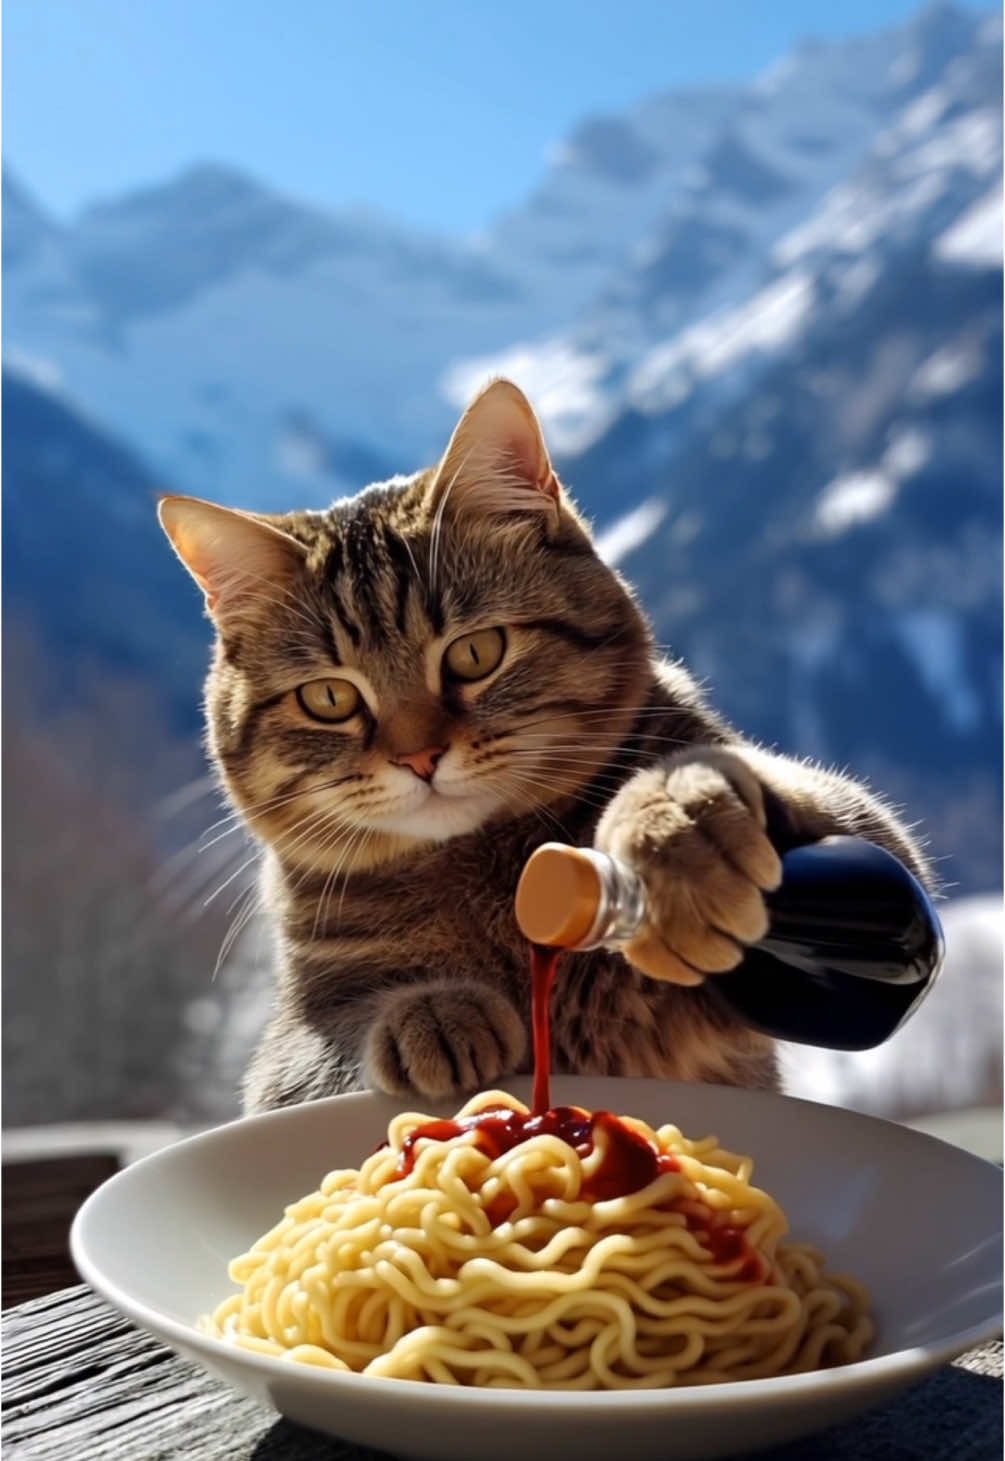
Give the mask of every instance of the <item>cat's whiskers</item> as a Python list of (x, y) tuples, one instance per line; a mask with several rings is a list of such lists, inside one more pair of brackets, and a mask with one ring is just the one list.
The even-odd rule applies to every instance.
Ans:
[[(335, 822), (336, 831), (343, 830), (338, 827), (337, 820), (339, 814), (338, 809), (329, 809), (318, 812), (312, 810), (273, 840), (273, 846), (285, 856), (301, 843), (326, 829), (328, 824)], [(265, 849), (258, 847), (253, 855), (240, 865), (238, 869), (225, 879), (203, 903), (203, 909), (207, 906), (242, 872), (260, 859)], [(291, 843), (287, 839), (306, 824), (310, 824), (305, 831)], [(309, 865), (302, 877), (307, 875), (312, 870)], [(235, 902), (227, 910), (228, 914), (233, 910)], [(293, 891), (299, 886), (300, 879), (294, 886)]]
[(202, 904), (203, 909), (207, 908), (241, 873), (258, 861), (261, 855), (261, 849), (256, 849), (254, 853), (247, 859), (209, 894)]
[[(610, 758), (620, 754), (630, 753), (634, 750), (646, 750), (656, 754), (660, 746), (665, 746), (670, 750), (679, 747), (682, 743), (679, 738), (654, 735), (638, 738), (624, 737), (619, 740), (598, 733), (593, 737), (588, 732), (575, 736), (575, 741), (585, 751), (609, 747)], [(543, 732), (540, 738), (547, 750), (547, 743), (553, 739)], [(526, 740), (531, 741), (529, 735)]]
[(324, 860), (337, 852), (356, 832), (356, 826), (335, 825), (327, 829), (327, 837), (318, 850), (318, 858), (316, 862), (300, 864), (300, 874), (290, 885), (290, 893), (298, 893), (308, 879), (319, 874), (324, 865)]
[[(330, 829), (326, 838), (319, 849), (319, 861), (335, 854), (340, 848), (347, 852), (357, 834), (357, 828), (335, 825)], [(302, 866), (300, 874), (289, 886), (291, 896), (299, 893), (304, 883), (319, 871), (317, 862)], [(316, 913), (311, 938), (316, 939), (318, 930), (318, 919), (321, 903), (320, 899)], [(326, 875), (322, 890), (323, 894), (339, 864), (338, 862)]]
[[(513, 769), (509, 774), (515, 785), (534, 787), (549, 793), (552, 802), (555, 798), (555, 783), (542, 780), (526, 771)], [(589, 806), (598, 812), (602, 812), (606, 805), (606, 801), (599, 801), (582, 787), (575, 787), (562, 794), (562, 801), (576, 801), (578, 805)], [(543, 802), (536, 798), (536, 805), (543, 806)]]
[[(602, 717), (595, 718), (573, 715), (535, 717), (533, 721), (522, 722), (524, 728), (529, 730), (541, 725), (551, 724), (555, 727), (560, 726), (565, 729), (575, 729), (575, 734), (609, 738), (615, 743), (622, 739), (650, 737), (661, 738), (663, 732), (646, 729), (635, 730), (630, 725), (621, 730), (606, 727)], [(575, 723), (574, 727), (567, 722)]]
[(311, 930), (311, 938), (317, 938), (321, 917), (329, 888), (334, 886), (340, 868), (352, 854), (352, 850), (361, 837), (361, 829), (358, 824), (346, 829), (344, 837), (336, 836), (332, 838), (326, 848), (326, 857), (328, 852), (339, 852), (326, 874), (317, 903), (317, 908), (314, 912), (314, 924)]
[[(295, 592), (292, 588), (279, 582), (270, 582), (268, 594), (262, 591), (259, 578), (247, 571), (232, 569), (219, 584), (219, 590), (224, 593), (238, 592), (242, 603), (262, 603), (274, 613), (276, 609), (276, 596), (285, 601), (282, 605), (284, 611), (292, 613), (314, 632), (316, 642), (321, 619), (312, 620), (304, 605), (304, 596)], [(249, 584), (254, 586), (250, 593), (247, 588)]]
[(548, 725), (548, 718), (516, 727), (511, 733), (527, 740), (547, 740), (558, 734), (572, 733), (577, 743), (608, 744), (612, 755), (620, 750), (629, 749), (636, 744), (641, 748), (664, 746), (671, 749), (689, 744), (681, 738), (658, 732), (626, 730), (620, 734), (605, 730), (592, 730), (587, 727), (554, 726), (551, 730), (535, 730), (536, 725)]
[(667, 718), (672, 712), (667, 706), (642, 704), (632, 707), (612, 701), (591, 702), (580, 705), (567, 711), (550, 711), (548, 714), (565, 715), (570, 718), (600, 716), (621, 715), (630, 720), (649, 715)]
[(506, 727), (505, 734), (527, 738), (534, 734), (545, 739), (556, 736), (564, 736), (578, 740), (588, 738), (595, 741), (605, 741), (610, 744), (612, 752), (619, 746), (634, 739), (674, 739), (659, 732), (649, 731), (633, 732), (629, 729), (591, 727), (577, 722), (575, 717), (560, 720), (556, 717), (543, 716), (532, 721), (517, 721)]
[[(377, 835), (374, 829), (367, 827), (363, 838), (359, 845), (358, 849), (354, 849), (356, 862), (362, 861), (369, 841)], [(336, 914), (336, 922), (341, 920), (344, 902), (352, 869), (347, 869), (343, 879), (338, 908)]]
[(561, 778), (565, 784), (557, 786), (550, 782), (553, 800), (556, 789), (563, 796), (579, 796), (586, 787), (593, 786), (602, 791), (608, 791), (613, 795), (621, 784), (615, 777), (603, 778), (590, 772), (590, 763), (574, 763), (566, 761), (545, 761), (536, 756), (519, 761), (512, 755), (506, 758), (506, 764), (522, 775), (539, 774), (543, 784), (547, 784), (546, 778), (568, 772), (568, 777)]
[(420, 573), (416, 559), (411, 546), (405, 533), (399, 532), (397, 534), (398, 539), (404, 548), (411, 563), (416, 580), (421, 588), (428, 593), (429, 587), (424, 581)]
[(333, 865), (331, 870), (325, 880), (318, 902), (311, 934), (312, 939), (316, 939), (322, 924), (323, 913), (329, 896), (329, 890), (333, 891), (339, 871), (344, 866), (356, 847), (362, 843), (366, 827), (357, 827), (349, 837), (340, 857)]
[(551, 745), (533, 746), (523, 746), (517, 745), (511, 748), (510, 754), (534, 759), (542, 763), (561, 761), (586, 767), (593, 767), (599, 775), (606, 772), (616, 773), (618, 767), (612, 764), (612, 758), (604, 755), (599, 747), (596, 755), (589, 755), (589, 747), (571, 747), (556, 743)]
[[(334, 833), (323, 850), (327, 851), (339, 845), (340, 838), (347, 835), (354, 829), (348, 829), (340, 822), (341, 808), (329, 808), (318, 811), (313, 809), (278, 836), (274, 837), (272, 844), (281, 857), (288, 857), (296, 847), (316, 836), (330, 823)], [(256, 903), (261, 906), (261, 892), (235, 920), (226, 936), (215, 966), (213, 975), (214, 979), (241, 932), (253, 915)], [(315, 869), (308, 865), (303, 870), (300, 877), (292, 886), (290, 891), (295, 894), (302, 882)], [(286, 840), (306, 824), (308, 828), (290, 843)], [(253, 885), (249, 891), (254, 892), (257, 885)], [(255, 861), (260, 854), (256, 852), (256, 857), (248, 861)]]
[(222, 942), (211, 976), (211, 982), (214, 982), (230, 952), (247, 925), (258, 911), (264, 906), (259, 886), (253, 882), (242, 896), (247, 900), (244, 907), (235, 916)]
[[(517, 764), (514, 769), (522, 776), (536, 775), (543, 786), (550, 786), (564, 795), (586, 800), (592, 798), (595, 805), (597, 796), (614, 798), (624, 781), (602, 781), (598, 778), (583, 773), (578, 767), (572, 768), (559, 764), (538, 765), (532, 762), (529, 766)], [(555, 786), (560, 779), (563, 784)]]
[(148, 887), (152, 895), (181, 916), (186, 916), (191, 908), (192, 900), (198, 900), (208, 884), (223, 871), (230, 869), (235, 859), (244, 854), (246, 844), (228, 848), (208, 859), (202, 858), (201, 835), (187, 844), (160, 864), (149, 879)]
[(347, 807), (351, 802), (351, 798), (343, 798), (333, 805), (324, 804), (319, 807), (311, 807), (304, 815), (299, 817), (289, 826), (280, 830), (279, 834), (273, 836), (272, 840), (275, 845), (279, 845), (282, 840), (292, 835), (297, 829), (306, 825), (307, 831), (290, 846), (294, 846), (310, 839), (312, 821), (328, 823), (332, 818), (345, 820), (346, 825), (350, 825), (345, 816)]
[(438, 576), (443, 519), (448, 500), (453, 489), (475, 448), (474, 443), (465, 453), (443, 490), (435, 514), (431, 534), (430, 557), (430, 593), (438, 592)]
[[(313, 810), (305, 817), (300, 819), (285, 833), (274, 839), (273, 844), (283, 858), (299, 866), (305, 866), (308, 872), (317, 870), (317, 860), (324, 855), (324, 847), (318, 851), (317, 858), (308, 863), (291, 857), (294, 851), (322, 835), (326, 838), (330, 831), (349, 831), (348, 826), (343, 822), (341, 808)], [(306, 829), (291, 841), (287, 839), (306, 824)]]
[(626, 733), (630, 733), (632, 725), (649, 714), (666, 720), (667, 712), (656, 707), (643, 707), (632, 713), (631, 717), (626, 717), (623, 711), (615, 706), (609, 707), (587, 707), (566, 711), (545, 711), (533, 721), (523, 722), (528, 726), (539, 723), (570, 720), (590, 723), (602, 719), (610, 720), (618, 717), (626, 720), (627, 726)]
[[(256, 815), (275, 810), (304, 796), (334, 789), (338, 786), (357, 779), (357, 774), (353, 773), (327, 782), (316, 783), (292, 792), (276, 794), (259, 802), (236, 810), (221, 818), (200, 834), (200, 851), (208, 849), (224, 837), (229, 836), (250, 818)], [(202, 842), (208, 833), (228, 823), (235, 824), (208, 842)]]
[[(620, 787), (624, 778), (617, 775), (602, 758), (585, 757), (581, 758), (571, 756), (560, 746), (553, 752), (547, 748), (523, 747), (516, 744), (494, 749), (492, 754), (481, 763), (490, 767), (499, 762), (505, 766), (518, 756), (531, 761), (531, 769), (542, 771), (545, 775), (552, 766), (559, 770), (576, 765), (577, 770), (573, 772), (575, 784), (567, 789), (567, 795), (575, 794), (580, 786), (591, 785), (607, 786), (612, 793)], [(589, 774), (580, 773), (578, 767), (584, 767)]]
[[(563, 799), (571, 799), (602, 811), (607, 803), (590, 795), (588, 786), (575, 786), (565, 789), (560, 789), (560, 794)], [(525, 785), (538, 787), (548, 793), (547, 801), (554, 801), (556, 789), (554, 782), (533, 776), (530, 772), (521, 768), (512, 770), (512, 775)]]
[(564, 839), (567, 830), (550, 808), (520, 788), (518, 777), (504, 769), (498, 773), (491, 773), (483, 779), (491, 787), (497, 790), (507, 804), (514, 803), (534, 815), (548, 830), (548, 822), (553, 823)]
[(192, 779), (159, 799), (152, 807), (152, 814), (155, 818), (168, 820), (186, 810), (190, 806), (215, 792), (224, 796), (216, 774), (208, 773)]
[(231, 901), (227, 906), (226, 915), (228, 918), (233, 914), (235, 909), (242, 899), (246, 897), (249, 892), (257, 891), (260, 892), (256, 878), (237, 891)]
[(598, 776), (607, 775), (616, 779), (619, 771), (627, 768), (627, 763), (615, 761), (616, 748), (605, 754), (602, 742), (592, 755), (590, 746), (569, 745), (565, 743), (553, 742), (540, 745), (521, 745), (519, 741), (508, 749), (506, 754), (537, 762), (541, 764), (559, 762), (593, 769)]

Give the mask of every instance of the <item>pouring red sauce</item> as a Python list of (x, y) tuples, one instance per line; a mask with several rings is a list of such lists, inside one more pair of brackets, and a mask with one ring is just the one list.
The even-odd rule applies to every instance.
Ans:
[(551, 1107), (550, 1086), (551, 1055), (550, 1048), (550, 998), (561, 949), (531, 944), (532, 1020), (534, 1059), (534, 1076), (533, 1109), (535, 1114), (544, 1114)]
[[(445, 1141), (471, 1131), (475, 1147), (492, 1161), (532, 1138), (549, 1134), (569, 1144), (583, 1160), (600, 1148), (601, 1158), (581, 1188), (582, 1199), (598, 1202), (637, 1193), (665, 1173), (680, 1170), (675, 1158), (609, 1111), (590, 1112), (575, 1106), (550, 1107), (550, 1000), (561, 949), (531, 945), (534, 1076), (533, 1111), (526, 1113), (493, 1106), (458, 1118), (431, 1120), (415, 1128), (404, 1141), (395, 1176), (406, 1177), (413, 1169), (421, 1140)], [(685, 1214), (688, 1225), (717, 1264), (740, 1263), (734, 1278), (759, 1282), (765, 1275), (765, 1265), (740, 1228)], [(496, 1227), (511, 1215), (515, 1199), (502, 1193), (488, 1216)]]

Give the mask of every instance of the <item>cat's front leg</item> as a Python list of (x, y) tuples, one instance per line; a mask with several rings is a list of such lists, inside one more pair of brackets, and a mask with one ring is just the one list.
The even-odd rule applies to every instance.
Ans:
[(647, 886), (649, 917), (639, 936), (624, 951), (629, 960), (646, 974), (684, 984), (699, 984), (705, 975), (725, 972), (741, 963), (746, 947), (762, 938), (769, 927), (764, 895), (778, 886), (782, 874), (780, 851), (839, 833), (869, 838), (896, 854), (923, 881), (932, 882), (925, 857), (907, 830), (880, 800), (849, 778), (741, 743), (731, 747), (693, 747), (634, 775), (615, 796), (598, 823), (595, 844), (635, 868)]
[(506, 995), (488, 985), (440, 979), (394, 990), (384, 994), (366, 1038), (363, 1067), (366, 1083), (394, 1095), (417, 1094), (432, 1101), (472, 1093), (518, 1071), (526, 1053), (527, 1039), (523, 1019)]
[(359, 1059), (354, 1054), (351, 1042), (341, 1038), (336, 1030), (319, 1027), (285, 1011), (276, 1015), (267, 1026), (247, 1070), (242, 1085), (243, 1109), (247, 1115), (345, 1093), (358, 1088), (360, 1083)]
[(716, 748), (697, 748), (638, 772), (616, 794), (598, 823), (595, 845), (636, 869), (647, 887), (648, 919), (637, 938), (624, 949), (625, 956), (645, 974), (683, 984), (700, 984), (705, 975), (728, 971), (741, 961), (745, 948), (765, 935), (769, 923), (763, 895), (781, 882), (781, 860), (768, 835), (764, 794), (757, 777), (735, 754)]

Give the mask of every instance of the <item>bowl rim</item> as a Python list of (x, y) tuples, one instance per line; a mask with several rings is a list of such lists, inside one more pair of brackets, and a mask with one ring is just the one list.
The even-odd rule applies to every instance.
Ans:
[[(84, 1201), (73, 1221), (70, 1234), (71, 1255), (83, 1279), (96, 1293), (146, 1331), (171, 1340), (181, 1351), (197, 1351), (215, 1365), (247, 1367), (264, 1381), (291, 1381), (337, 1400), (338, 1392), (422, 1406), (450, 1397), (450, 1406), (505, 1412), (545, 1408), (558, 1414), (579, 1414), (585, 1409), (637, 1415), (641, 1409), (700, 1411), (712, 1404), (802, 1404), (824, 1389), (830, 1394), (890, 1388), (918, 1378), (962, 1353), (1003, 1334), (1000, 1313), (931, 1342), (837, 1366), (796, 1374), (702, 1385), (598, 1391), (573, 1391), (453, 1386), (316, 1367), (246, 1349), (176, 1319), (134, 1295), (105, 1273), (89, 1251), (87, 1229), (95, 1211), (116, 1186), (127, 1185), (136, 1170), (170, 1159), (167, 1154), (224, 1140), (231, 1129), (256, 1124), (282, 1124), (303, 1108), (393, 1100), (382, 1093), (364, 1089), (234, 1119), (185, 1138), (144, 1157), (107, 1179)], [(743, 1098), (769, 1104), (781, 1101), (892, 1129), (898, 1139), (950, 1149), (961, 1160), (998, 1173), (997, 1165), (938, 1138), (886, 1119), (775, 1092), (743, 1090)], [(684, 1086), (692, 1092), (710, 1083), (660, 1081), (655, 1079), (563, 1076), (558, 1081), (596, 1084), (613, 1079), (645, 1088)], [(529, 1078), (517, 1077), (504, 1086), (529, 1084)], [(1001, 1227), (988, 1238), (1002, 1241)]]

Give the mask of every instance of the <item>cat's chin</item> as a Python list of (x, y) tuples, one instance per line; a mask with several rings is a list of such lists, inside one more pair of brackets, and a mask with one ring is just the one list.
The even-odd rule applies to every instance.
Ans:
[(374, 819), (371, 825), (378, 830), (423, 841), (443, 841), (472, 832), (482, 825), (499, 807), (498, 798), (490, 793), (473, 794), (462, 797), (447, 797), (433, 793), (420, 806), (389, 813)]

